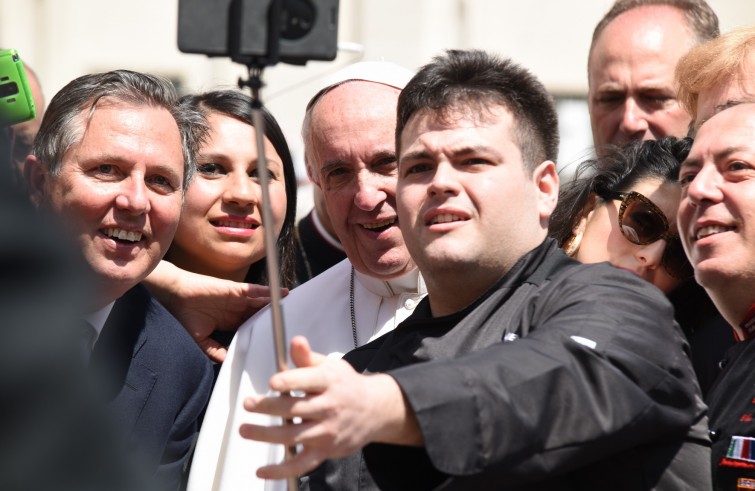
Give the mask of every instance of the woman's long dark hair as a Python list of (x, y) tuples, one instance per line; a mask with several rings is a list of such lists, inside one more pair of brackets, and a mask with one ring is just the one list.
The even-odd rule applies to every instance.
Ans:
[(550, 219), (549, 226), (549, 236), (555, 238), (561, 247), (571, 237), (574, 229), (587, 210), (587, 205), (595, 195), (597, 199), (609, 192), (627, 192), (638, 182), (650, 178), (656, 178), (665, 182), (677, 180), (681, 162), (687, 157), (692, 143), (690, 138), (667, 137), (657, 141), (652, 140), (632, 142), (600, 158), (583, 162), (577, 168), (574, 179), (563, 186), (559, 194), (558, 203)]
[[(294, 230), (296, 210), (296, 199), (297, 187), (295, 171), (290, 151), (279, 125), (275, 118), (263, 107), (264, 125), (264, 133), (271, 143), (282, 160), (287, 204), (286, 212), (280, 234), (277, 240), (281, 283), (283, 287), (292, 288), (295, 284), (295, 247)], [(217, 113), (235, 118), (249, 125), (254, 127), (251, 116), (251, 97), (239, 91), (227, 90), (223, 90), (185, 96), (181, 99), (182, 103), (198, 109), (206, 118), (211, 113)], [(268, 281), (266, 260), (264, 258), (251, 265), (245, 279), (245, 282), (268, 285)]]

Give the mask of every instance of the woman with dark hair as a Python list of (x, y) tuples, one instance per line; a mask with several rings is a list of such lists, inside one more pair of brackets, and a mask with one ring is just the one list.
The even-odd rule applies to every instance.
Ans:
[(686, 257), (678, 236), (676, 218), (681, 190), (678, 180), (679, 167), (691, 148), (691, 140), (668, 137), (658, 141), (642, 141), (634, 142), (603, 157), (580, 164), (573, 180), (563, 186), (549, 225), (549, 235), (555, 238), (568, 255), (586, 263), (607, 261), (618, 267), (629, 270), (655, 285), (665, 293), (674, 306), (676, 319), (690, 342), (694, 367), (704, 394), (717, 375), (723, 354), (733, 342), (733, 337), (705, 292), (693, 279), (693, 270)]
[[(149, 289), (187, 329), (206, 354), (215, 361), (222, 362), (233, 334), (238, 327), (237, 318), (247, 318), (268, 302), (267, 286), (268, 280), (261, 211), (262, 193), (259, 179), (255, 129), (250, 114), (250, 96), (237, 91), (225, 90), (185, 96), (180, 102), (200, 111), (210, 130), (198, 152), (196, 174), (186, 190), (181, 218), (172, 244), (163, 261), (145, 281)], [(293, 288), (295, 280), (295, 250), (294, 227), (296, 208), (296, 178), (290, 151), (278, 123), (268, 111), (263, 108), (265, 155), (268, 168), (271, 209), (277, 239), (281, 284), (285, 288)], [(227, 300), (222, 309), (217, 308), (216, 293), (219, 289), (228, 291)]]
[(684, 280), (691, 278), (693, 271), (687, 260), (676, 231), (676, 217), (681, 190), (677, 180), (679, 168), (691, 145), (691, 140), (670, 137), (659, 141), (634, 142), (612, 154), (580, 164), (574, 179), (563, 187), (549, 226), (549, 234), (556, 239), (569, 255), (582, 262), (589, 263), (607, 261), (618, 267), (629, 270), (655, 285), (668, 294)]
[[(196, 175), (186, 191), (180, 222), (173, 242), (165, 258), (180, 268), (197, 273), (247, 283), (268, 284), (267, 278), (261, 210), (262, 194), (259, 178), (255, 131), (251, 118), (249, 96), (237, 91), (214, 91), (202, 94), (185, 96), (182, 103), (197, 109), (204, 115), (210, 129), (208, 137), (198, 153)], [(278, 123), (268, 111), (263, 108), (265, 153), (270, 181), (269, 191), (279, 256), (281, 284), (285, 287), (293, 287), (295, 254), (293, 233), (296, 209), (296, 179), (290, 151)]]

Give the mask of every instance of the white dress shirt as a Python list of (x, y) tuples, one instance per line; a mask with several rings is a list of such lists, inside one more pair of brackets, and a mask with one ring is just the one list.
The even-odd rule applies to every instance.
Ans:
[(109, 316), (116, 302), (114, 301), (99, 310), (84, 316), (84, 320), (88, 322), (95, 330), (95, 335), (92, 340), (92, 344), (89, 349), (92, 349), (100, 335)]
[[(245, 322), (238, 330), (219, 375), (204, 420), (193, 461), (188, 487), (189, 491), (276, 490), (286, 491), (285, 481), (265, 481), (255, 477), (257, 467), (283, 460), (283, 446), (245, 440), (239, 436), (239, 427), (243, 423), (271, 424), (271, 417), (246, 412), (241, 404), (246, 396), (268, 392), (268, 379), (276, 372), (271, 315), (268, 307)], [(351, 265), (347, 259), (290, 292), (281, 302), (287, 340), (296, 335), (305, 335), (314, 351), (340, 357), (354, 347), (350, 303), (350, 287)], [(356, 272), (354, 284), (354, 307), (358, 344), (364, 344), (392, 330), (411, 313), (426, 291), (420, 274), (416, 271), (386, 282)]]

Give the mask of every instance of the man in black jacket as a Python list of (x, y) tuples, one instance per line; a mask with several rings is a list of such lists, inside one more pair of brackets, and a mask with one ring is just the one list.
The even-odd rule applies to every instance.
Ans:
[(292, 358), (300, 369), (273, 376), (270, 388), (285, 394), (293, 390), (306, 392), (306, 397), (250, 398), (244, 402), (248, 410), (302, 419), (302, 424), (273, 428), (242, 424), (241, 435), (258, 440), (300, 445), (301, 452), (290, 461), (258, 470), (259, 475), (270, 478), (303, 474), (330, 457), (349, 457), (329, 461), (305, 478), (311, 489), (578, 489), (582, 490), (709, 489), (707, 425), (697, 384), (669, 303), (655, 287), (607, 264), (583, 265), (567, 259), (553, 241), (546, 239), (547, 222), (557, 200), (558, 184), (554, 161), (558, 144), (555, 109), (544, 87), (525, 69), (480, 51), (451, 51), (421, 69), (400, 95), (397, 127), (399, 220), (407, 244), (426, 281), (429, 297), (394, 331), (347, 355), (354, 367), (374, 374), (360, 375), (342, 360), (324, 360), (301, 339), (292, 342)]
[(706, 396), (710, 409), (710, 424), (712, 443), (712, 464), (715, 489), (726, 490), (746, 489), (755, 483), (755, 456), (750, 449), (755, 439), (755, 402), (753, 362), (755, 358), (755, 290), (752, 285), (755, 274), (755, 234), (753, 227), (755, 212), (755, 106), (751, 101), (722, 110), (700, 125), (694, 144), (680, 170), (682, 197), (678, 212), (679, 233), (687, 255), (695, 269), (695, 278), (705, 289), (723, 316), (732, 327), (738, 342), (728, 351), (722, 363), (723, 369)]

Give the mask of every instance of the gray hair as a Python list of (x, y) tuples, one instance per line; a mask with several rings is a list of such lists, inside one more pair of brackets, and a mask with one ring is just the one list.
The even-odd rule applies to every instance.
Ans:
[(304, 148), (304, 153), (305, 163), (310, 179), (319, 184), (319, 177), (311, 166), (312, 155), (311, 154), (313, 145), (312, 136), (312, 118), (315, 107), (323, 96), (337, 87), (349, 82), (360, 81), (368, 81), (370, 80), (352, 79), (347, 79), (328, 86), (318, 92), (307, 104), (302, 124), (301, 132)]
[(303, 140), (305, 164), (310, 178), (316, 182), (320, 181), (319, 180), (312, 168), (310, 163), (311, 157), (310, 153), (312, 148), (312, 113), (317, 100), (319, 100), (319, 93), (317, 98), (312, 100), (307, 106), (302, 124), (301, 135)]
[(208, 127), (204, 117), (196, 110), (180, 102), (173, 84), (165, 78), (127, 70), (117, 70), (109, 72), (85, 75), (71, 81), (53, 97), (46, 111), (31, 151), (41, 163), (46, 166), (52, 175), (59, 175), (65, 153), (83, 138), (85, 125), (79, 124), (79, 117), (84, 115), (87, 121), (92, 116), (100, 99), (106, 98), (129, 104), (152, 106), (165, 109), (174, 117), (181, 135), (184, 170), (183, 189), (186, 189), (194, 173), (196, 155), (208, 131)]
[(593, 34), (589, 53), (591, 53), (598, 39), (609, 23), (625, 12), (642, 6), (669, 6), (680, 10), (684, 14), (691, 34), (695, 37), (696, 45), (716, 37), (720, 34), (718, 17), (705, 0), (617, 0), (596, 26)]
[(310, 100), (307, 105), (302, 125), (301, 135), (304, 143), (305, 161), (308, 170), (313, 180), (317, 181), (318, 177), (314, 173), (310, 167), (312, 143), (312, 115), (315, 107), (324, 95), (347, 82), (373, 82), (402, 90), (414, 74), (411, 70), (391, 62), (383, 61), (364, 61), (349, 65), (337, 71), (325, 79), (322, 86)]

